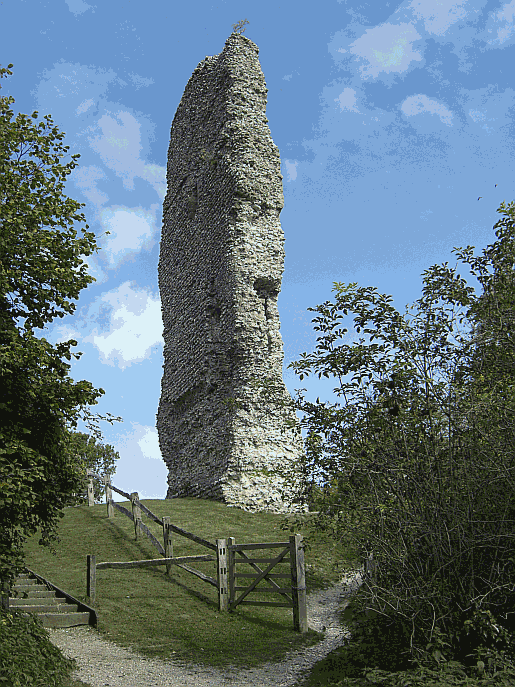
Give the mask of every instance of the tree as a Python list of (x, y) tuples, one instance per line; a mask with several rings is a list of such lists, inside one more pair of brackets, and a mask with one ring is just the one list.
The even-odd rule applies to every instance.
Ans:
[[(513, 373), (515, 361), (515, 341), (514, 337), (515, 315), (515, 284), (514, 261), (509, 241), (510, 226), (513, 221), (513, 206), (505, 210), (505, 216), (496, 226), (506, 239), (492, 246), (485, 252), (485, 257), (472, 258), (469, 249), (459, 256), (462, 260), (472, 265), (472, 273), (477, 276), (485, 292), (479, 297), (476, 308), (478, 312), (475, 317), (474, 336), (475, 346), (470, 365), (466, 371), (469, 379), (473, 379), (476, 384), (480, 381), (484, 390), (488, 387), (494, 394), (502, 390), (504, 394), (513, 387)], [(487, 259), (496, 263), (498, 267), (494, 274), (490, 274), (487, 269)], [(504, 202), (501, 207), (505, 209)]]
[[(64, 181), (77, 164), (74, 155), (69, 163), (61, 165), (60, 160), (69, 149), (60, 143), (64, 136), (57, 127), (51, 128), (52, 119), (49, 115), (38, 125), (20, 113), (13, 122), (12, 97), (1, 97), (0, 105), (0, 383), (2, 390), (0, 405), (0, 579), (11, 585), (16, 574), (24, 568), (23, 541), (40, 527), (42, 531), (41, 545), (50, 546), (56, 539), (57, 518), (64, 516), (62, 509), (83, 484), (83, 469), (78, 459), (67, 453), (68, 427), (76, 427), (80, 415), (98, 438), (101, 432), (91, 423), (92, 414), (84, 406), (97, 404), (97, 398), (105, 393), (85, 380), (75, 383), (68, 377), (69, 366), (61, 358), (81, 357), (69, 351), (77, 342), (72, 340), (53, 346), (45, 339), (34, 336), (33, 327), (42, 328), (55, 317), (73, 313), (76, 307), (66, 299), (75, 298), (94, 278), (88, 275), (82, 257), (97, 249), (94, 234), (81, 229), (85, 236), (79, 239), (72, 223), (85, 221), (84, 215), (77, 212), (83, 205), (63, 195)], [(0, 69), (0, 78), (13, 73), (7, 69)], [(100, 419), (109, 421), (122, 420), (109, 415)], [(26, 319), (23, 326), (18, 324), (20, 318)], [(37, 120), (38, 113), (34, 112), (31, 117)], [(22, 159), (28, 152), (29, 160)]]
[[(355, 604), (360, 613), (369, 610), (371, 621), (404, 639), (404, 659), (414, 663), (458, 658), (470, 666), (483, 657), (510, 650), (514, 658), (513, 628), (515, 557), (512, 526), (515, 521), (514, 389), (513, 312), (513, 266), (515, 258), (515, 203), (497, 209), (505, 217), (495, 225), (497, 240), (480, 258), (472, 258), (473, 247), (454, 249), (460, 259), (480, 269), (484, 296), (479, 298), (453, 268), (435, 265), (423, 273), (423, 296), (402, 317), (391, 305), (391, 296), (378, 294), (376, 289), (335, 283), (336, 302), (316, 306), (315, 330), (321, 332), (315, 351), (290, 364), (301, 380), (313, 373), (340, 381), (334, 392), (345, 400), (345, 404), (306, 403), (299, 389), (294, 407), (305, 414), (300, 423), (308, 428), (306, 442), (308, 473), (321, 470), (329, 490), (316, 493), (315, 507), (321, 511), (312, 528), (329, 532), (363, 552), (372, 551), (378, 565), (376, 575), (362, 586)], [(351, 344), (340, 342), (348, 330), (341, 327), (341, 319), (354, 312), (354, 330), (370, 337)], [(266, 383), (255, 381), (267, 393)], [(447, 647), (438, 643), (444, 635)]]
[[(114, 447), (110, 445), (105, 445), (101, 443), (97, 444), (95, 437), (79, 432), (70, 432), (69, 439), (69, 446), (68, 451), (70, 456), (81, 461), (83, 468), (84, 481), (81, 490), (76, 495), (74, 505), (79, 505), (87, 503), (87, 487), (89, 480), (87, 476), (87, 470), (91, 470), (98, 474), (112, 476), (115, 472), (115, 461), (120, 459), (119, 453), (114, 451)], [(96, 478), (93, 479), (94, 491), (94, 499), (96, 503), (100, 503), (104, 492), (104, 484)]]

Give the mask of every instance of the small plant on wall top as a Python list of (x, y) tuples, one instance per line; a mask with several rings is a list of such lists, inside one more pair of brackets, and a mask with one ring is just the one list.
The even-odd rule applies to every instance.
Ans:
[(236, 24), (232, 25), (233, 31), (238, 33), (243, 34), (246, 29), (242, 27), (244, 27), (249, 23), (247, 19), (246, 19), (242, 21), (241, 20)]

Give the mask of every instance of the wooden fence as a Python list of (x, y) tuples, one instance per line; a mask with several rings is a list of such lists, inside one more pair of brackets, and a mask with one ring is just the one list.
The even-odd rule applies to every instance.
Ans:
[[(302, 535), (291, 535), (288, 542), (236, 544), (234, 538), (218, 538), (215, 544), (172, 524), (168, 515), (161, 519), (140, 503), (137, 491), (129, 494), (111, 485), (109, 476), (101, 477), (88, 470), (90, 481), (88, 489), (88, 504), (93, 506), (93, 476), (101, 479), (105, 485), (108, 517), (114, 517), (114, 508), (133, 520), (136, 540), (139, 530), (143, 531), (163, 558), (125, 562), (96, 562), (96, 555), (87, 555), (87, 595), (94, 604), (96, 592), (96, 570), (111, 568), (136, 568), (166, 565), (166, 574), (171, 574), (172, 566), (176, 565), (215, 587), (218, 591), (218, 611), (231, 611), (241, 604), (291, 607), (293, 611), (294, 630), (307, 633), (307, 615), (304, 558)], [(215, 552), (215, 554), (177, 557), (173, 556), (172, 532), (189, 539)], [(217, 561), (217, 575), (215, 579), (187, 565), (191, 561)], [(281, 594), (286, 601), (280, 602), (256, 601), (244, 600), (250, 592), (272, 592)], [(163, 546), (141, 520), (141, 510), (163, 528)], [(243, 550), (268, 549), (283, 548), (277, 557), (250, 559)], [(112, 500), (112, 490), (131, 500), (132, 512)], [(269, 573), (273, 568), (281, 562), (290, 561), (290, 573)], [(257, 573), (236, 573), (236, 564), (249, 563)], [(253, 582), (247, 587), (235, 587), (235, 577), (253, 578)], [(290, 578), (290, 585), (286, 587), (278, 586), (272, 578)], [(269, 582), (271, 587), (256, 589), (261, 579)], [(258, 567), (257, 563), (269, 563), (265, 570)], [(236, 599), (234, 593), (238, 591), (245, 592)], [(237, 553), (242, 560), (236, 558)]]

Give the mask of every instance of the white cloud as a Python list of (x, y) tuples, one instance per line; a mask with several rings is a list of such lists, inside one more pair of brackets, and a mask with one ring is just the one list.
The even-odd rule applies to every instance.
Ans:
[(133, 431), (128, 433), (120, 434), (117, 439), (117, 445), (126, 452), (133, 454), (141, 454), (142, 458), (153, 460), (162, 460), (159, 444), (158, 433), (154, 427), (143, 425), (137, 422), (131, 422)]
[(73, 179), (75, 186), (79, 189), (89, 202), (93, 204), (98, 211), (98, 208), (109, 200), (108, 195), (102, 191), (98, 189), (97, 184), (98, 180), (107, 181), (107, 176), (101, 168), (95, 165), (77, 167), (73, 172)]
[(71, 13), (75, 15), (75, 17), (82, 14), (91, 8), (93, 11), (95, 13), (93, 8), (97, 5), (90, 5), (82, 0), (65, 0)]
[(515, 27), (514, 23), (515, 15), (515, 0), (512, 0), (510, 3), (504, 4), (500, 10), (491, 13), (486, 24), (486, 32), (491, 33), (496, 32), (496, 37), (486, 42), (490, 45), (502, 45), (515, 36)]
[(77, 115), (83, 114), (85, 112), (96, 103), (93, 99), (88, 99), (84, 101), (76, 108), (76, 110), (75, 111)]
[[(149, 141), (153, 139), (155, 126), (148, 116), (140, 112), (133, 113), (128, 106), (121, 108), (119, 104), (108, 101), (106, 96), (110, 88), (126, 88), (129, 84), (118, 76), (114, 71), (62, 60), (51, 69), (43, 69), (43, 77), (32, 94), (36, 97), (39, 110), (52, 112), (55, 123), (66, 122), (67, 142), (71, 146), (73, 154), (84, 146), (83, 139), (87, 138), (90, 148), (99, 155), (104, 165), (123, 179), (124, 188), (134, 190), (134, 178), (138, 177), (152, 185), (162, 203), (166, 193), (166, 167), (144, 162), (149, 148)], [(147, 87), (153, 83), (153, 79), (131, 73), (130, 78), (134, 87)]]
[(159, 166), (154, 164), (148, 165), (140, 158), (142, 147), (141, 140), (140, 123), (130, 112), (120, 111), (113, 116), (108, 110), (107, 113), (101, 116), (95, 127), (90, 127), (89, 131), (101, 130), (100, 134), (94, 137), (88, 137), (90, 146), (100, 157), (105, 165), (123, 179), (124, 187), (128, 190), (134, 190), (134, 177), (140, 177), (152, 185), (162, 201), (166, 192), (166, 170), (164, 166)]
[(453, 113), (443, 105), (432, 99), (422, 94), (417, 95), (409, 96), (403, 103), (401, 107), (402, 112), (408, 117), (425, 113), (429, 113), (433, 115), (437, 115), (440, 119), (440, 121), (448, 126), (452, 126)]
[[(113, 485), (130, 493), (136, 491), (141, 499), (164, 499), (167, 491), (167, 477), (168, 471), (161, 455), (159, 444), (158, 434), (155, 427), (141, 424), (137, 422), (131, 422), (132, 430), (117, 433), (113, 443), (115, 449), (120, 455), (120, 460), (115, 462), (116, 472), (111, 481)], [(122, 497), (113, 493), (115, 501), (126, 500)]]
[[(127, 256), (132, 253), (138, 253), (143, 248), (150, 250), (154, 244), (152, 238), (155, 233), (154, 224), (154, 215), (152, 210), (147, 210), (141, 207), (129, 209), (123, 206), (111, 206), (100, 211), (100, 222), (104, 231), (109, 231), (111, 235), (106, 235), (102, 242), (103, 255), (107, 257), (111, 268), (116, 267)], [(155, 212), (158, 206), (152, 206)]]
[(347, 110), (358, 113), (361, 113), (356, 106), (356, 92), (353, 88), (346, 87), (334, 100), (340, 104), (340, 111)]
[(117, 366), (122, 370), (131, 365), (149, 358), (153, 347), (157, 345), (163, 345), (162, 332), (161, 302), (159, 297), (154, 297), (145, 289), (134, 286), (128, 280), (116, 288), (103, 294), (91, 304), (87, 318), (101, 326), (92, 329), (90, 334), (82, 337), (82, 341), (92, 343), (100, 353), (100, 362), (112, 366), (117, 362)]
[(436, 35), (444, 35), (450, 26), (461, 20), (468, 14), (464, 6), (469, 0), (437, 0), (413, 0), (407, 7), (412, 10), (415, 17), (424, 21), (424, 25), (427, 32)]
[(422, 60), (421, 54), (412, 50), (412, 43), (421, 39), (412, 23), (406, 23), (396, 24), (385, 23), (379, 26), (366, 30), (364, 34), (350, 45), (349, 49), (351, 53), (367, 60), (368, 64), (360, 67), (361, 76), (363, 80), (369, 77), (376, 77), (383, 71), (387, 73), (394, 72), (401, 73), (407, 70), (413, 60), (418, 61)]
[(159, 439), (157, 430), (154, 427), (142, 426), (136, 423), (131, 423), (139, 428), (141, 427), (143, 433), (137, 440), (138, 445), (140, 448), (143, 456), (148, 459), (162, 460), (159, 444)]
[(285, 159), (283, 159), (282, 163), (287, 172), (288, 177), (287, 181), (295, 181), (297, 177), (297, 168), (298, 162)]

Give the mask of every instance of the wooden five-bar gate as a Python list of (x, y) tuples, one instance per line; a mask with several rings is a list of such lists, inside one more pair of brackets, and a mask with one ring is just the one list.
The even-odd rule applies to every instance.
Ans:
[[(140, 502), (137, 491), (129, 494), (111, 485), (109, 476), (101, 477), (88, 469), (89, 484), (88, 491), (88, 504), (93, 506), (93, 476), (101, 479), (105, 484), (108, 518), (114, 517), (115, 508), (134, 521), (135, 539), (142, 530), (163, 557), (158, 559), (123, 562), (96, 562), (96, 555), (87, 555), (87, 595), (93, 605), (96, 594), (96, 571), (109, 568), (122, 569), (166, 565), (166, 574), (170, 575), (173, 564), (196, 576), (215, 587), (218, 592), (219, 611), (232, 611), (239, 605), (252, 605), (292, 607), (294, 629), (303, 633), (307, 631), (307, 616), (304, 555), (301, 535), (292, 535), (287, 542), (236, 544), (233, 537), (217, 539), (215, 544), (172, 524), (168, 516), (159, 518)], [(172, 532), (189, 539), (211, 550), (216, 554), (173, 557)], [(217, 561), (217, 575), (216, 580), (186, 564), (195, 561)], [(163, 546), (141, 520), (141, 510), (163, 528)], [(273, 592), (281, 595), (284, 600), (278, 602), (249, 600), (248, 595), (253, 592)], [(268, 558), (249, 558), (244, 551), (281, 549), (277, 556)], [(112, 490), (130, 499), (132, 507), (132, 512), (112, 500)], [(290, 572), (272, 573), (274, 567), (289, 560)], [(236, 578), (253, 579), (249, 586), (236, 586)], [(255, 572), (238, 572), (236, 567), (241, 564), (250, 565)], [(273, 580), (289, 578), (291, 584), (279, 585)], [(256, 586), (264, 579), (272, 586), (264, 588)], [(257, 564), (264, 564), (263, 569)], [(238, 597), (236, 592), (243, 592)]]
[[(307, 630), (307, 618), (305, 576), (303, 551), (301, 547), (302, 535), (294, 535), (289, 537), (289, 542), (277, 543), (253, 543), (236, 545), (234, 538), (228, 538), (227, 550), (229, 593), (229, 611), (240, 605), (260, 605), (293, 608), (294, 628), (303, 632)], [(279, 593), (286, 601), (280, 602), (244, 600), (250, 592), (254, 591), (261, 579), (268, 582), (273, 586), (256, 590)], [(274, 558), (249, 558), (243, 550), (270, 549), (279, 548), (284, 549)], [(277, 564), (284, 560), (286, 555), (289, 555), (290, 567), (290, 573), (274, 573), (270, 572)], [(257, 573), (236, 572), (236, 564), (249, 564)], [(248, 586), (236, 586), (236, 578), (252, 578), (253, 582)], [(290, 578), (291, 584), (286, 587), (278, 585), (273, 579)], [(256, 563), (269, 564), (263, 572)], [(243, 592), (237, 599), (236, 592)], [(236, 554), (240, 555), (243, 559), (237, 559)]]

